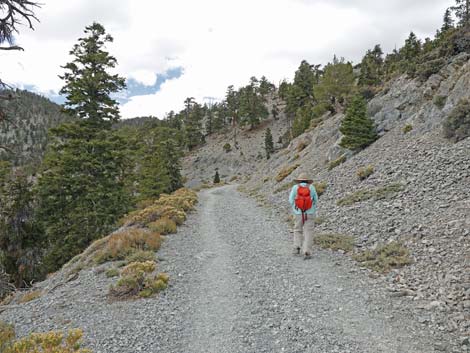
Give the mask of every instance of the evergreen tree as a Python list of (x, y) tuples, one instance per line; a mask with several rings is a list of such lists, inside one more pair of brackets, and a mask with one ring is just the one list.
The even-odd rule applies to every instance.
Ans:
[(260, 80), (259, 89), (259, 93), (264, 97), (273, 92), (274, 92), (275, 88), (275, 86), (270, 82), (269, 82), (265, 76), (262, 76)]
[(367, 108), (366, 103), (363, 97), (357, 94), (353, 99), (346, 112), (346, 115), (341, 124), (340, 131), (344, 136), (339, 144), (343, 147), (355, 151), (363, 149), (372, 143), (377, 139), (377, 135), (374, 123), (367, 115)]
[(204, 141), (203, 137), (202, 130), (203, 113), (202, 108), (199, 104), (195, 102), (193, 96), (185, 100), (184, 120), (185, 134), (186, 143), (187, 147), (191, 150), (200, 145)]
[(274, 148), (273, 137), (270, 128), (267, 128), (265, 132), (265, 137), (264, 142), (266, 154), (266, 158), (269, 159), (272, 154), (274, 153)]
[(23, 287), (30, 284), (31, 281), (41, 278), (42, 274), (39, 266), (41, 257), (43, 242), (43, 233), (36, 220), (36, 209), (32, 192), (32, 183), (22, 169), (10, 170), (9, 172), (5, 163), (0, 182), (0, 265), (11, 277), (17, 287)]
[(108, 234), (113, 228), (116, 221), (130, 208), (130, 196), (126, 190), (126, 178), (129, 168), (129, 161), (126, 155), (126, 141), (107, 130), (98, 130), (86, 120), (74, 123), (64, 124), (51, 130), (51, 139), (48, 151), (45, 156), (41, 174), (38, 180), (37, 191), (39, 199), (39, 219), (44, 229), (49, 247), (44, 261), (47, 271), (55, 271), (73, 257), (85, 249), (92, 241)]
[(356, 88), (352, 64), (350, 62), (346, 62), (343, 58), (340, 60), (335, 56), (332, 63), (329, 63), (324, 69), (324, 73), (320, 80), (319, 84), (316, 87), (316, 97), (319, 103), (329, 106), (332, 109), (337, 109), (338, 105), (343, 106), (347, 104), (349, 98), (354, 95)]
[(119, 120), (119, 113), (118, 104), (110, 95), (125, 88), (125, 79), (116, 75), (112, 75), (107, 71), (116, 67), (117, 60), (103, 49), (106, 43), (111, 43), (113, 39), (110, 35), (106, 33), (103, 26), (96, 22), (85, 28), (86, 37), (79, 39), (79, 43), (74, 46), (70, 53), (75, 59), (71, 62), (66, 64), (63, 68), (67, 70), (60, 78), (64, 80), (65, 84), (60, 93), (66, 97), (65, 110), (72, 115), (87, 120), (94, 125), (108, 125)]
[(254, 78), (252, 78), (250, 84), (244, 87), (239, 90), (239, 112), (241, 119), (241, 124), (249, 124), (251, 129), (259, 125), (260, 121), (268, 117), (269, 113), (266, 107), (264, 98), (260, 95), (257, 82), (259, 82)]
[(459, 25), (462, 26), (469, 26), (470, 24), (470, 0), (456, 0), (456, 5), (450, 8), (454, 10), (458, 20), (459, 20)]
[(405, 44), (399, 51), (399, 58), (400, 60), (399, 65), (400, 71), (408, 74), (414, 76), (416, 72), (418, 60), (422, 49), (422, 43), (412, 31), (407, 39), (406, 38)]
[(361, 63), (361, 70), (359, 80), (359, 84), (365, 86), (374, 86), (379, 84), (382, 82), (383, 72), (383, 51), (378, 43), (373, 50), (368, 50)]
[(219, 170), (216, 170), (213, 183), (215, 184), (219, 184), (220, 182), (220, 177), (218, 171)]
[(447, 9), (446, 9), (443, 20), (443, 24), (441, 28), (441, 33), (445, 33), (446, 32), (454, 27), (454, 21), (452, 17), (451, 9), (449, 8)]

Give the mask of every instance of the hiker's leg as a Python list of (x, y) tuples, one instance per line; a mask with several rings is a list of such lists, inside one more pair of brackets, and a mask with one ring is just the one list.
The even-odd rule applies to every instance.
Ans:
[(294, 222), (295, 220), (294, 227), (294, 249), (301, 248), (302, 246), (303, 241), (304, 237), (303, 238), (303, 233), (302, 216), (300, 215), (294, 215)]
[(305, 222), (303, 226), (304, 241), (303, 242), (302, 252), (303, 254), (312, 252), (313, 242), (314, 219), (314, 218), (313, 214), (312, 216), (308, 216), (308, 218)]

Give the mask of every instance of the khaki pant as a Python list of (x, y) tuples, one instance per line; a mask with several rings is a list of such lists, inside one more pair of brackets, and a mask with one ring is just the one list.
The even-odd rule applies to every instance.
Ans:
[(294, 234), (294, 249), (300, 248), (302, 254), (311, 253), (313, 245), (313, 237), (314, 219), (315, 215), (307, 215), (308, 218), (303, 225), (302, 223), (302, 215), (295, 215)]

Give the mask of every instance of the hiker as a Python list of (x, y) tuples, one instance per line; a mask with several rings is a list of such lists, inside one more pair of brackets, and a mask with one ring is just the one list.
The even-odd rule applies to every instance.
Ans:
[(296, 183), (292, 188), (289, 198), (289, 201), (292, 206), (295, 219), (294, 232), (294, 254), (298, 255), (302, 253), (305, 259), (309, 259), (311, 256), (311, 252), (313, 244), (313, 239), (314, 217), (318, 201), (318, 197), (315, 188), (312, 184), (313, 180), (308, 177), (305, 173), (301, 173), (298, 178), (294, 180)]

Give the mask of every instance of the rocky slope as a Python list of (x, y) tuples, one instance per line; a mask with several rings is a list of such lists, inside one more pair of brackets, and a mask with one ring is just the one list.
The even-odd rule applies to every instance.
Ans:
[[(238, 164), (235, 170), (223, 169), (229, 179), (236, 174), (250, 177), (245, 187), (267, 204), (288, 212), (286, 201), (291, 181), (301, 170), (311, 174), (315, 181), (327, 183), (326, 193), (320, 197), (318, 233), (339, 233), (354, 236), (358, 248), (374, 248), (378, 244), (398, 240), (411, 250), (414, 263), (402, 269), (393, 271), (385, 277), (393, 295), (407, 295), (420, 311), (420, 321), (436, 334), (452, 337), (456, 344), (468, 344), (470, 327), (470, 138), (455, 144), (442, 138), (441, 123), (460, 99), (469, 97), (470, 63), (468, 54), (460, 54), (437, 74), (422, 82), (401, 77), (390, 83), (383, 92), (369, 103), (369, 112), (377, 124), (381, 138), (364, 151), (354, 155), (338, 146), (341, 135), (338, 128), (343, 115), (330, 116), (318, 127), (292, 141), (289, 147), (276, 153), (270, 160), (255, 159), (253, 153), (249, 161), (238, 160), (230, 163)], [(208, 151), (219, 149), (220, 142), (210, 143), (187, 159), (186, 173), (192, 180), (207, 177), (207, 169), (227, 164), (227, 160)], [(356, 191), (385, 192), (384, 198), (379, 200), (372, 199), (341, 206), (336, 203)], [(372, 165), (375, 172), (363, 182), (356, 175), (357, 169)], [(276, 178), (282, 170), (299, 165), (285, 180), (278, 182)], [(330, 171), (330, 163), (345, 155), (346, 161)]]

